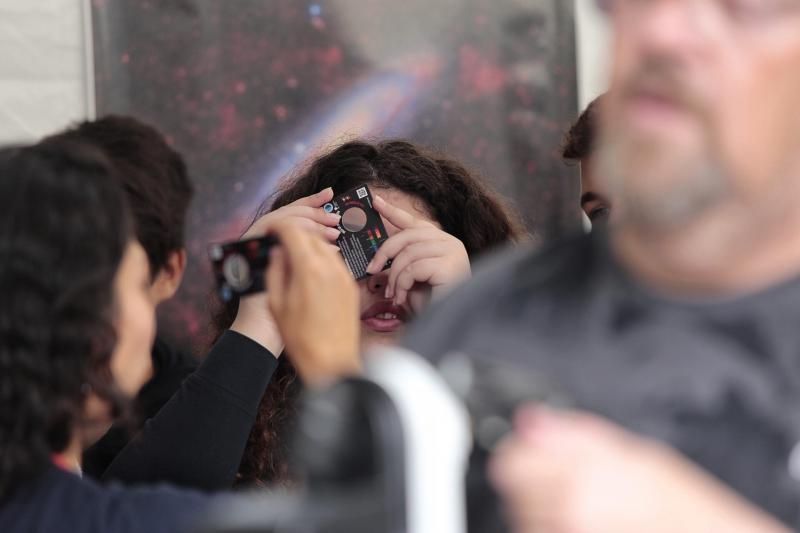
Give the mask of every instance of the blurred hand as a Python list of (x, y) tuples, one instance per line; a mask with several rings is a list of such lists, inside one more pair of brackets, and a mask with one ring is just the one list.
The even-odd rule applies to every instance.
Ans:
[[(338, 215), (325, 213), (322, 206), (333, 198), (333, 190), (328, 188), (316, 194), (298, 200), (263, 216), (254, 223), (243, 236), (241, 241), (266, 235), (276, 224), (287, 223), (319, 235), (328, 241), (335, 242), (340, 233), (336, 227), (339, 221)], [(240, 300), (237, 316), (231, 329), (248, 337), (262, 345), (278, 358), (284, 348), (284, 343), (275, 321), (268, 308), (266, 292), (245, 297)]]
[(294, 225), (287, 223), (274, 226), (272, 231), (278, 238), (281, 244), (273, 249), (267, 273), (268, 297), (269, 308), (285, 341), (287, 353), (306, 384), (317, 385), (343, 376), (360, 372), (359, 340), (360, 330), (358, 290), (352, 276), (341, 257), (334, 248), (315, 235), (302, 230)]
[(441, 295), (454, 285), (468, 278), (471, 274), (469, 257), (463, 243), (455, 237), (438, 228), (430, 222), (418, 219), (409, 213), (388, 203), (379, 196), (375, 196), (374, 204), (377, 211), (390, 223), (401, 230), (384, 242), (368, 266), (367, 273), (378, 274), (388, 260), (394, 260), (389, 273), (385, 297), (394, 299), (394, 304), (400, 306), (405, 304), (409, 292), (415, 283), (426, 283), (432, 287), (434, 298)]
[(784, 533), (789, 531), (671, 450), (659, 444), (639, 438), (594, 416), (578, 413), (559, 413), (529, 406), (517, 415), (516, 432), (500, 445), (490, 466), (490, 477), (505, 501), (509, 520), (515, 533), (704, 533), (714, 532), (739, 533)]

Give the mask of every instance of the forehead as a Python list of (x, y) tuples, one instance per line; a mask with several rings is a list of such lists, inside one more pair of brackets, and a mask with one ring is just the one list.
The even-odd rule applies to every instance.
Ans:
[(780, 50), (788, 45), (796, 45), (800, 23), (800, 0), (680, 0), (671, 2), (632, 0), (597, 0), (610, 4), (615, 2), (620, 6), (615, 9), (605, 8), (610, 13), (614, 36), (620, 33), (636, 35), (650, 43), (688, 50), (694, 47), (711, 45), (744, 52), (749, 49)]
[[(409, 213), (416, 218), (421, 219), (432, 223), (441, 229), (439, 222), (432, 217), (428, 207), (422, 199), (392, 188), (376, 187), (372, 187), (374, 193), (379, 195), (387, 202), (391, 205)], [(386, 229), (390, 236), (398, 232), (400, 230), (383, 217), (383, 219)]]

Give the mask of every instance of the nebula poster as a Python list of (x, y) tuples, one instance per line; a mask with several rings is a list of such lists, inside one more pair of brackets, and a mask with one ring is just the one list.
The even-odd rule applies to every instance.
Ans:
[(92, 0), (97, 114), (130, 114), (156, 125), (186, 157), (197, 192), (188, 221), (189, 270), (179, 296), (160, 311), (160, 331), (172, 340), (197, 349), (207, 339), (212, 278), (206, 252), (208, 243), (238, 237), (282, 177), (321, 151), (358, 135), (372, 139), (402, 137), (442, 150), (479, 172), (517, 207), (529, 229), (545, 242), (579, 227), (577, 170), (560, 162), (557, 153), (565, 130), (576, 115), (576, 81), (573, 3), (563, 0), (230, 0)]

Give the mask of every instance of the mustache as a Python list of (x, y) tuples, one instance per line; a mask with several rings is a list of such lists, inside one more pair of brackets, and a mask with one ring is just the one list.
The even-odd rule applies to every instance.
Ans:
[(708, 107), (706, 98), (698, 92), (686, 78), (685, 69), (672, 60), (661, 58), (652, 58), (642, 63), (635, 71), (619, 84), (617, 88), (625, 101), (640, 97), (650, 97), (665, 101), (675, 106), (700, 114), (706, 114)]

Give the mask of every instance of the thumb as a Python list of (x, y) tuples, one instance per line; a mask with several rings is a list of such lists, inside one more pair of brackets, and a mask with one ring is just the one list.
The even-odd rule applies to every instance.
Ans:
[(328, 187), (317, 193), (300, 199), (293, 202), (293, 205), (305, 206), (317, 208), (322, 206), (333, 199), (333, 191), (332, 187)]
[(268, 292), (267, 296), (269, 309), (277, 321), (283, 316), (285, 307), (286, 297), (288, 290), (287, 284), (288, 280), (287, 263), (285, 255), (281, 249), (276, 246), (270, 252), (270, 257), (269, 266), (266, 273), (266, 281)]

